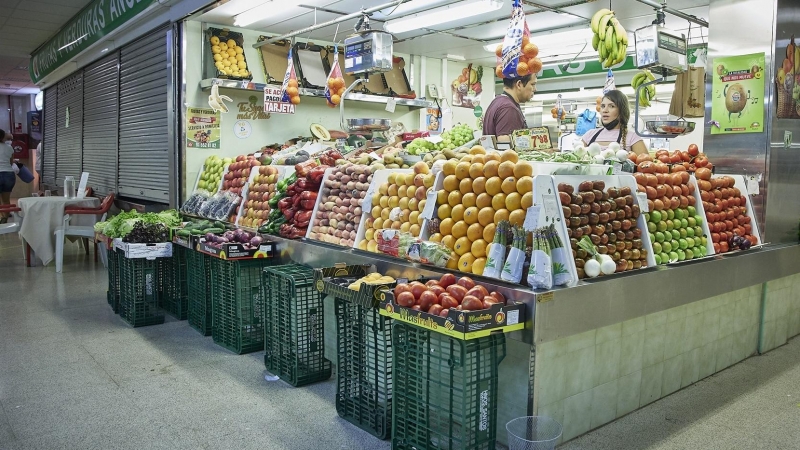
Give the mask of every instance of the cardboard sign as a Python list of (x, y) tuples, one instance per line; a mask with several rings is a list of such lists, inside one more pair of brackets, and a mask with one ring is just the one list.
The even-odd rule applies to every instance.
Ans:
[(297, 106), (289, 102), (282, 102), (283, 94), (281, 87), (266, 85), (264, 88), (264, 113), (287, 114), (295, 114)]

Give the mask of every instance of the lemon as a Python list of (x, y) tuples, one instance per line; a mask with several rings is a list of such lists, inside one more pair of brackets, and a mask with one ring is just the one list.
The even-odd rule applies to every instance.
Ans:
[(486, 258), (482, 257), (478, 257), (480, 258), (476, 258), (472, 265), (472, 273), (475, 275), (482, 275), (486, 262)]
[(484, 165), (481, 163), (477, 163), (473, 162), (469, 168), (469, 176), (474, 179), (482, 176), (483, 174)]
[(496, 225), (493, 223), (489, 223), (491, 224), (486, 225), (483, 230), (483, 239), (488, 242), (493, 242), (496, 230)]
[(479, 224), (480, 223), (476, 223), (469, 226), (467, 230), (467, 238), (474, 242), (482, 238), (484, 230), (484, 227)]
[(468, 253), (470, 251), (472, 243), (466, 236), (457, 239), (454, 246), (453, 250), (455, 251), (457, 255), (461, 256)]
[(477, 196), (473, 193), (472, 192), (468, 192), (462, 195), (462, 205), (463, 205), (467, 208), (471, 207), (476, 205), (476, 200)]
[(477, 207), (473, 206), (465, 209), (463, 215), (463, 219), (469, 226), (478, 222), (478, 213), (479, 211)]
[(217, 54), (221, 53), (221, 48), (217, 45), (213, 45), (211, 49), (212, 50), (212, 54)]
[(456, 239), (451, 235), (444, 235), (441, 242), (448, 248), (451, 250), (453, 249), (455, 242)]
[[(438, 205), (437, 216), (440, 220), (444, 220), (450, 218), (451, 216), (452, 207), (448, 204), (446, 203), (439, 206)], [(447, 234), (449, 233), (445, 233), (443, 234)]]
[(440, 233), (444, 236), (447, 236), (452, 235), (452, 229), (455, 222), (454, 220), (448, 217), (449, 218), (442, 219), (439, 226)]
[(432, 242), (441, 242), (442, 240), (442, 235), (439, 233), (435, 233), (431, 235), (428, 240)]
[(465, 253), (459, 258), (457, 266), (458, 270), (471, 273), (473, 265), (476, 259), (471, 253)]
[(448, 203), (452, 206), (458, 205), (461, 204), (461, 193), (457, 190), (453, 191), (448, 194)]
[(235, 40), (231, 39), (229, 39), (226, 43), (227, 46), (233, 48), (237, 47), (237, 44)]
[(214, 54), (213, 57), (214, 61), (217, 62), (221, 61), (223, 58), (221, 54)]
[(235, 49), (236, 53), (239, 55), (243, 55), (243, 48), (237, 46)]
[(487, 245), (486, 241), (482, 239), (478, 239), (472, 243), (470, 252), (476, 257), (486, 257), (486, 249)]
[(466, 208), (461, 204), (457, 204), (452, 207), (452, 208), (450, 216), (453, 220), (457, 222), (463, 219), (464, 218), (465, 210)]
[(212, 36), (210, 39), (210, 44), (211, 42), (212, 46), (217, 46), (220, 42), (220, 41), (219, 37), (215, 36)]
[(457, 239), (466, 236), (468, 227), (464, 221), (457, 221), (453, 226), (451, 231), (451, 235)]
[(462, 195), (467, 193), (472, 192), (472, 179), (470, 178), (462, 178), (459, 184), (459, 189), (462, 194)]
[(460, 185), (459, 180), (455, 175), (449, 175), (444, 178), (443, 185), (445, 191), (450, 192), (454, 191), (458, 189)]

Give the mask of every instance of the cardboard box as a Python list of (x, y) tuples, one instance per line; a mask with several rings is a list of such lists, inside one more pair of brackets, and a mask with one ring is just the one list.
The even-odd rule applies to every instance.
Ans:
[(392, 288), (396, 285), (396, 282), (383, 284), (373, 284), (361, 283), (359, 291), (352, 290), (345, 286), (332, 282), (331, 279), (336, 278), (346, 278), (355, 281), (375, 271), (371, 265), (352, 265), (338, 264), (333, 267), (315, 269), (315, 286), (319, 292), (352, 302), (368, 308), (374, 307), (378, 305), (385, 292), (390, 292)]
[(261, 258), (272, 258), (277, 256), (276, 245), (274, 242), (265, 242), (257, 248), (245, 248), (241, 243), (228, 243), (224, 244), (220, 247), (213, 246), (206, 243), (204, 237), (197, 240), (195, 247), (196, 250), (214, 257), (226, 260), (241, 260)]
[(148, 243), (144, 244), (140, 243), (128, 243), (121, 241), (123, 240), (118, 238), (113, 240), (113, 248), (121, 250), (126, 258), (133, 259), (143, 258), (152, 260), (153, 259), (165, 257), (172, 257), (172, 242), (152, 243)]
[(198, 235), (194, 235), (187, 237), (180, 236), (174, 232), (172, 234), (172, 243), (183, 247), (192, 249), (195, 248), (197, 240), (201, 237)]
[(384, 292), (380, 305), (380, 314), (394, 319), (462, 340), (470, 340), (486, 336), (492, 333), (501, 333), (524, 329), (526, 307), (525, 303), (494, 304), (491, 308), (475, 311), (468, 311), (450, 310), (446, 318), (432, 315), (427, 313), (400, 306), (395, 303), (393, 291)]

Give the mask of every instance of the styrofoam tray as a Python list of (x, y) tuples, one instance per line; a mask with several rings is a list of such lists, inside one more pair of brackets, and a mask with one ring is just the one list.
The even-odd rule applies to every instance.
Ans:
[[(313, 211), (311, 217), (305, 238), (308, 239), (312, 239), (308, 236), (310, 236), (313, 225), (320, 203), (322, 200), (322, 191), (324, 187), (325, 180), (327, 180), (333, 173), (339, 169), (335, 167), (330, 167), (324, 172)], [(317, 240), (316, 238), (311, 240)]]
[[(228, 170), (228, 164), (225, 164), (223, 170), (217, 189), (213, 191), (209, 191), (212, 195), (221, 190), (224, 181), (224, 177)], [(205, 169), (205, 165), (202, 165), (200, 170), (197, 175), (196, 180), (194, 184), (192, 192), (197, 191), (200, 178)]]
[[(569, 256), (567, 269), (570, 271), (571, 280), (568, 286), (573, 286), (577, 284), (579, 280), (577, 274), (575, 259), (572, 255), (570, 240), (567, 234), (567, 226), (566, 221), (563, 216), (562, 207), (559, 198), (556, 183), (553, 176), (541, 175), (534, 177), (533, 190), (533, 194), (534, 208), (539, 206), (539, 216), (537, 220), (537, 227), (541, 227), (549, 224), (554, 224), (559, 237), (566, 248)], [(554, 199), (558, 206), (558, 210), (556, 214), (549, 214), (545, 206), (544, 207), (546, 198), (550, 203)], [(527, 274), (523, 274), (523, 278), (527, 276)]]
[[(743, 175), (725, 174), (718, 174), (711, 178), (717, 178), (723, 176), (728, 176), (733, 178), (735, 182), (734, 187), (740, 190), (741, 193), (746, 199), (747, 216), (750, 217), (750, 221), (752, 228), (752, 233), (758, 240), (758, 245), (763, 245), (763, 241), (761, 237), (758, 225), (757, 217), (753, 208), (751, 197), (748, 193), (745, 178)], [(709, 233), (709, 243), (711, 241)]]
[[(572, 185), (577, 193), (579, 184), (584, 181), (601, 181), (605, 182), (605, 188), (616, 187), (616, 188), (627, 187), (631, 189), (632, 195), (636, 196), (637, 186), (636, 181), (632, 174), (622, 174), (620, 175), (598, 176), (575, 176), (557, 175), (552, 177), (554, 186), (557, 188), (559, 183), (566, 183)], [(637, 217), (637, 226), (641, 231), (641, 237), (643, 244), (643, 248), (647, 250), (647, 268), (656, 267), (652, 244), (649, 235), (646, 221), (643, 212)], [(565, 220), (561, 209), (563, 206), (558, 195), (556, 195), (559, 207), (559, 211), (562, 221)], [(624, 273), (632, 272), (632, 270)]]
[(372, 203), (372, 198), (378, 191), (380, 184), (388, 181), (389, 175), (393, 173), (398, 174), (404, 174), (413, 173), (413, 169), (386, 169), (382, 170), (379, 170), (373, 173), (373, 179), (362, 204), (362, 215), (354, 242), (353, 248), (357, 248), (361, 241), (365, 240), (366, 226), (367, 218), (371, 217)]
[[(242, 195), (242, 200), (239, 207), (236, 219), (236, 225), (239, 225), (244, 213), (245, 207), (249, 193), (249, 189), (255, 178), (260, 172), (260, 170), (252, 170), (259, 166), (254, 166), (251, 170), (250, 175), (246, 184), (243, 188)], [(277, 181), (280, 181), (286, 178), (289, 166), (272, 166), (277, 168), (278, 172), (278, 176)], [(295, 172), (292, 167), (292, 172)]]
[[(694, 186), (693, 195), (695, 199), (695, 207), (697, 215), (703, 218), (703, 222), (701, 226), (707, 242), (706, 247), (707, 253), (706, 257), (713, 256), (715, 253), (708, 222), (696, 178), (693, 173), (691, 174), (689, 183)], [(693, 258), (692, 261), (693, 261), (700, 258)]]
[[(533, 166), (533, 175), (576, 176), (591, 176), (596, 177), (610, 175), (613, 167), (609, 165), (599, 164), (558, 163), (552, 162), (532, 162), (526, 161), (524, 162)], [(555, 174), (555, 171), (561, 171), (566, 173)]]

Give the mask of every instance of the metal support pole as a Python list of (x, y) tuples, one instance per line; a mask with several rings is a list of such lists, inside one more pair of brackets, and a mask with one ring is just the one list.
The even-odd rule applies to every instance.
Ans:
[(657, 9), (661, 9), (665, 12), (670, 14), (684, 19), (691, 22), (707, 28), (709, 27), (709, 23), (706, 21), (695, 16), (689, 15), (675, 9), (667, 7), (666, 2), (660, 4), (653, 0), (636, 0), (642, 3), (651, 6)]

